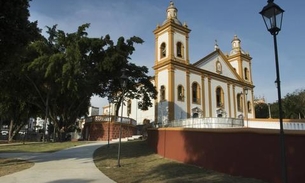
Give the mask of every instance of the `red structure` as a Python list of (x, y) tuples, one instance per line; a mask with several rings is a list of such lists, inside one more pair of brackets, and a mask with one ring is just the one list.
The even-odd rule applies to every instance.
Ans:
[[(120, 122), (115, 122), (117, 121), (117, 117), (113, 116), (101, 116), (94, 116), (88, 119), (90, 119), (85, 124), (83, 130), (83, 136), (85, 140), (94, 141), (107, 141), (108, 139), (108, 133), (109, 135), (109, 140), (120, 138), (119, 137)], [(128, 118), (124, 118), (124, 123), (122, 123), (122, 138), (129, 137), (130, 137), (135, 134), (137, 129), (135, 124), (132, 119)]]
[[(155, 149), (156, 153), (170, 159), (177, 160), (181, 162), (195, 165), (225, 173), (237, 176), (250, 177), (274, 183), (281, 183), (280, 139), (278, 130), (256, 129), (243, 128), (239, 129), (194, 129), (172, 128), (163, 128), (159, 129), (152, 129), (148, 130), (148, 144)], [(305, 131), (286, 131), (285, 132), (288, 182), (305, 182)]]

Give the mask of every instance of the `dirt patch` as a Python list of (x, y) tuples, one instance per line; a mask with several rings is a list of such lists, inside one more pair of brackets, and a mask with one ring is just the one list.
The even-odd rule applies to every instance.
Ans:
[(35, 163), (25, 160), (17, 159), (13, 158), (0, 158), (0, 177), (6, 175), (21, 171), (29, 168), (35, 165), (33, 164)]

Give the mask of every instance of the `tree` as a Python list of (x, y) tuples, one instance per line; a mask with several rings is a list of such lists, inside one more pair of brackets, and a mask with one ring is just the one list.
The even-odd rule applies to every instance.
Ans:
[[(100, 80), (99, 87), (94, 93), (103, 97), (109, 97), (113, 99), (116, 103), (115, 115), (118, 115), (119, 109), (123, 99), (127, 98), (130, 99), (138, 99), (140, 106), (139, 106), (142, 110), (146, 110), (153, 105), (152, 104), (151, 99), (155, 99), (157, 95), (157, 91), (152, 83), (152, 77), (147, 75), (148, 71), (148, 68), (144, 66), (138, 66), (133, 63), (129, 62), (130, 56), (135, 50), (134, 43), (143, 43), (143, 40), (137, 37), (132, 37), (126, 40), (122, 36), (118, 40), (116, 45), (110, 44), (108, 48), (105, 51), (107, 56), (103, 60), (103, 62), (98, 63), (99, 73), (103, 73), (102, 78), (100, 75)], [(123, 92), (120, 82), (123, 69), (128, 79), (126, 87)], [(111, 37), (106, 36), (107, 40)], [(124, 96), (122, 95), (124, 92)]]
[(86, 73), (85, 67), (83, 67), (84, 57), (80, 52), (79, 46), (86, 35), (84, 29), (90, 25), (81, 25), (76, 33), (66, 34), (62, 31), (56, 29), (56, 25), (52, 27), (48, 27), (47, 33), (49, 34), (48, 40), (44, 38), (31, 44), (29, 48), (31, 53), (33, 53), (37, 55), (34, 60), (25, 65), (25, 69), (29, 83), (35, 88), (38, 98), (32, 101), (42, 110), (46, 110), (46, 118), (49, 117), (53, 122), (57, 130), (62, 129), (69, 130), (79, 117), (86, 115), (90, 102), (90, 98), (92, 94), (92, 90), (90, 86), (90, 79)]
[[(126, 74), (128, 78), (127, 85), (125, 91), (125, 96), (121, 96), (119, 100), (120, 101), (125, 97), (128, 99), (138, 99), (139, 103), (139, 109), (144, 110), (148, 110), (148, 107), (151, 107), (152, 105), (151, 99), (155, 99), (157, 96), (157, 92), (155, 87), (152, 82), (152, 77), (146, 75), (147, 72), (148, 74), (148, 69), (145, 67), (139, 67), (134, 64), (130, 63), (126, 65)], [(120, 106), (121, 105), (115, 105), (117, 106), (116, 110), (116, 114), (118, 114), (118, 110)]]
[(304, 108), (305, 104), (305, 89), (301, 89), (303, 90), (300, 90), (298, 96), (299, 94), (298, 106), (299, 118), (305, 118), (305, 106)]
[[(284, 96), (284, 98), (282, 98), (282, 108), (283, 118), (292, 119), (304, 118), (305, 116), (305, 108), (304, 110), (305, 102), (305, 90), (303, 89), (298, 89), (300, 90), (296, 90), (292, 93), (289, 93)], [(271, 114), (272, 118), (279, 118), (279, 109), (278, 102), (275, 102), (271, 104), (270, 105)]]
[(269, 104), (270, 106), (271, 117), (274, 118), (279, 118), (279, 109), (278, 102), (273, 103)]
[(29, 9), (28, 11), (29, 4), (29, 0), (12, 0), (10, 1), (1, 1), (0, 8), (0, 51), (0, 81), (6, 79), (6, 77), (15, 66), (19, 65), (20, 57), (29, 43), (36, 39), (40, 36), (40, 31), (37, 27), (37, 22), (31, 22), (28, 20), (29, 16)]
[(10, 126), (9, 139), (11, 140), (15, 134), (12, 130), (16, 129), (18, 131), (24, 123), (24, 116), (25, 112), (32, 107), (26, 105), (25, 99), (27, 98), (26, 89), (20, 90), (23, 85), (23, 78), (20, 74), (25, 50), (29, 43), (40, 37), (39, 30), (37, 27), (37, 22), (32, 22), (28, 21), (29, 13), (28, 9), (29, 5), (29, 0), (14, 0), (10, 1), (1, 1), (0, 4), (0, 76), (0, 118), (11, 121)]
[(284, 97), (283, 102), (283, 109), (285, 117), (286, 118), (294, 119), (303, 118), (305, 117), (305, 108), (304, 110), (305, 102), (305, 90), (297, 90), (292, 93), (289, 93)]
[(268, 118), (269, 116), (268, 105), (265, 103), (259, 103), (255, 105), (255, 114), (256, 116), (254, 117), (259, 118)]
[(128, 86), (125, 93), (128, 98), (141, 98), (143, 101), (143, 109), (152, 105), (150, 98), (156, 97), (156, 91), (151, 82), (150, 77), (145, 74), (149, 71), (146, 67), (140, 67), (128, 61), (130, 55), (135, 51), (134, 44), (144, 42), (139, 38), (133, 37), (125, 41), (123, 37), (119, 38), (115, 46), (109, 35), (99, 38), (88, 38), (86, 30), (89, 26), (89, 24), (80, 25), (76, 32), (72, 33), (66, 33), (61, 30), (57, 30), (56, 25), (48, 28), (49, 37), (33, 42), (29, 47), (29, 54), (37, 57), (25, 65), (28, 81), (32, 84), (36, 91), (36, 99), (31, 101), (36, 104), (42, 110), (48, 111), (48, 115), (55, 124), (56, 129), (64, 128), (66, 130), (70, 129), (79, 117), (86, 115), (90, 102), (90, 97), (94, 94), (99, 95), (103, 97), (108, 96), (116, 97), (118, 101), (122, 100), (122, 89), (120, 85), (121, 68), (126, 68), (128, 72)]
[[(13, 139), (24, 126), (24, 125), (28, 124), (28, 119), (36, 114), (37, 114), (38, 109), (33, 105), (27, 102), (28, 98), (26, 95), (27, 92), (21, 91), (11, 91), (15, 94), (15, 97), (9, 96), (1, 95), (0, 112), (0, 116), (6, 121), (8, 121), (7, 125), (9, 125), (9, 141), (12, 141)], [(22, 83), (18, 81), (16, 81), (16, 83), (20, 84), (20, 89), (24, 90), (23, 85), (25, 82)]]
[(122, 93), (122, 89), (119, 84), (122, 68), (127, 68), (129, 82), (125, 93), (126, 97), (142, 99), (142, 110), (152, 105), (151, 98), (155, 98), (157, 92), (150, 81), (151, 77), (147, 76), (148, 68), (137, 66), (129, 61), (132, 54), (135, 51), (134, 44), (143, 43), (143, 40), (135, 36), (125, 40), (122, 36), (118, 39), (116, 44), (111, 40), (109, 35), (99, 38), (89, 38), (86, 31), (90, 24), (81, 25), (75, 33), (66, 33), (61, 30), (57, 30), (56, 25), (48, 28), (49, 37), (47, 39), (40, 35), (40, 31), (37, 27), (37, 22), (31, 22), (28, 20), (29, 14), (29, 0), (12, 0), (10, 1), (1, 1), (0, 12), (0, 84), (1, 88), (0, 93), (0, 113), (1, 117), (0, 121), (7, 120), (12, 122), (11, 129), (18, 129), (12, 126), (22, 124), (26, 116), (37, 114), (41, 116), (45, 113), (45, 116), (51, 118), (57, 129), (64, 127), (67, 130), (72, 127), (78, 117), (86, 115), (88, 107), (90, 104), (90, 97), (95, 94), (104, 97), (110, 96), (115, 97), (120, 101), (123, 99)]

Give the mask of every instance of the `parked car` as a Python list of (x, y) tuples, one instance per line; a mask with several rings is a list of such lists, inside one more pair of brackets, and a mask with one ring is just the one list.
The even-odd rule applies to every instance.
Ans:
[(3, 130), (2, 132), (1, 130), (1, 134), (4, 136), (8, 135), (8, 131)]

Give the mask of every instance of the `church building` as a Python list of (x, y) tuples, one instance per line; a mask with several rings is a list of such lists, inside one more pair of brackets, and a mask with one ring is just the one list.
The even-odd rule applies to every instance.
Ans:
[(241, 47), (241, 40), (235, 35), (231, 41), (232, 49), (228, 54), (224, 54), (220, 49), (216, 43), (214, 47), (214, 51), (204, 57), (198, 61), (192, 63), (189, 59), (189, 36), (191, 32), (186, 23), (181, 23), (178, 18), (178, 10), (171, 1), (166, 11), (166, 18), (162, 25), (158, 25), (153, 32), (155, 37), (155, 59), (153, 68), (155, 72), (154, 81), (155, 86), (158, 91), (158, 97), (154, 102), (154, 106), (146, 111), (140, 111), (137, 100), (127, 100), (123, 108), (123, 115), (137, 120), (137, 124), (142, 124), (144, 119), (157, 123), (165, 125), (170, 121), (191, 118), (255, 118), (254, 102), (254, 87), (252, 79), (251, 60), (249, 53), (244, 52)]

